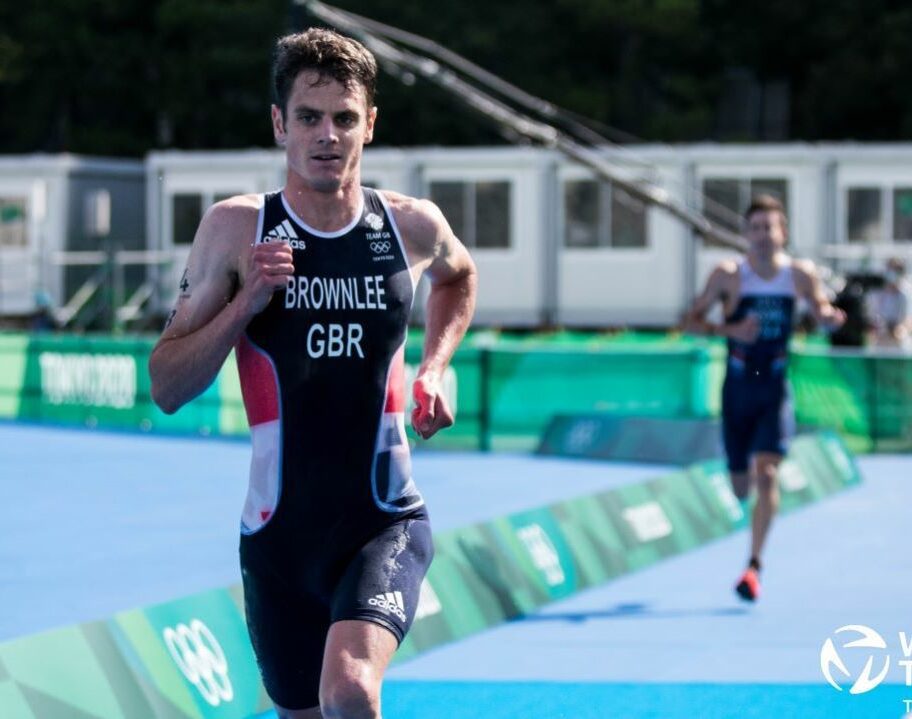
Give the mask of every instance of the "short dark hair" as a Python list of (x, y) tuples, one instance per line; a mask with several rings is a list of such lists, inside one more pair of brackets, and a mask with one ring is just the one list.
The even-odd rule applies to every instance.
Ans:
[(752, 215), (757, 212), (779, 212), (784, 224), (786, 221), (786, 213), (783, 203), (777, 198), (770, 194), (759, 194), (752, 197), (751, 201), (744, 214), (744, 219), (749, 220)]
[(317, 84), (325, 84), (335, 79), (349, 90), (358, 84), (364, 87), (368, 108), (373, 105), (376, 92), (377, 64), (373, 54), (360, 43), (353, 39), (324, 28), (310, 28), (304, 32), (286, 35), (278, 39), (276, 43), (273, 67), (273, 78), (276, 103), (284, 116), (288, 100), (295, 80), (302, 71), (309, 70), (315, 71), (319, 76)]
[(904, 275), (906, 272), (906, 263), (901, 257), (890, 257), (886, 264), (886, 268), (889, 272), (891, 270), (900, 275)]

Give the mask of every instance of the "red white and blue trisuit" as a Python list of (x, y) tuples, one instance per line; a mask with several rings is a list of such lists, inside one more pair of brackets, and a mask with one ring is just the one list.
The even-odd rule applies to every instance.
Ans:
[(415, 288), (403, 242), (385, 198), (374, 190), (362, 188), (362, 206), (348, 226), (331, 234), (310, 228), (294, 213), (281, 192), (264, 195), (255, 242), (288, 241), (294, 251), (294, 274), (250, 324), (235, 351), (253, 447), (248, 497), (242, 515), (240, 554), (248, 625), (267, 691), (277, 704), (292, 709), (316, 706), (325, 639), (330, 623), (344, 619), (368, 620), (388, 628), (401, 642), (414, 617), (421, 583), (433, 554), (425, 505), (413, 482), (405, 426), (404, 344)]

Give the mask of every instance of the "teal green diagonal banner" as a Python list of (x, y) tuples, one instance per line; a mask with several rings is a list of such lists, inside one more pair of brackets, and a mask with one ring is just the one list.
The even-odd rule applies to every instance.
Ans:
[[(722, 461), (710, 459), (650, 480), (517, 513), (435, 536), (436, 558), (423, 587), (416, 621), (395, 659), (399, 662), (431, 647), (466, 636), (482, 628), (523, 615), (547, 603), (730, 534), (748, 525), (746, 511), (733, 493)], [(802, 507), (861, 481), (856, 464), (838, 434), (823, 432), (795, 439), (781, 469), (782, 512)]]
[[(531, 509), (435, 535), (436, 556), (422, 587), (413, 627), (395, 658), (401, 662), (426, 650), (534, 611), (547, 603), (721, 538), (746, 525), (745, 511), (732, 493), (723, 464), (713, 459), (650, 480)], [(247, 636), (240, 586), (234, 586), (118, 614), (110, 619), (56, 630), (0, 644), (0, 718), (10, 719), (246, 719), (270, 708)], [(855, 462), (837, 434), (826, 432), (796, 438), (779, 472), (783, 512), (805, 506), (861, 481)]]

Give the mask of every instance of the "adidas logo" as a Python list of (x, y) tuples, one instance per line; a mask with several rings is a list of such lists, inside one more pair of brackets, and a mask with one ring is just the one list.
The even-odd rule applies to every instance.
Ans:
[(292, 249), (298, 249), (303, 250), (306, 246), (304, 240), (300, 240), (292, 224), (286, 219), (280, 224), (273, 228), (265, 234), (263, 240), (266, 242), (276, 239), (281, 240), (288, 240)]
[(398, 617), (402, 622), (406, 621), (405, 608), (401, 592), (396, 591), (378, 594), (368, 600), (368, 604), (379, 608)]

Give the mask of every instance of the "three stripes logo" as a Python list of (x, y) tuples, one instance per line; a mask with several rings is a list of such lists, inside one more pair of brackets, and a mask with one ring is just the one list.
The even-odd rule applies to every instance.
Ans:
[(304, 240), (301, 240), (289, 220), (285, 219), (283, 222), (273, 228), (263, 236), (265, 243), (274, 240), (287, 240), (292, 249), (304, 250), (306, 246)]
[(406, 621), (405, 608), (404, 601), (401, 592), (396, 591), (377, 594), (368, 600), (368, 605), (376, 607), (396, 616), (402, 621)]

